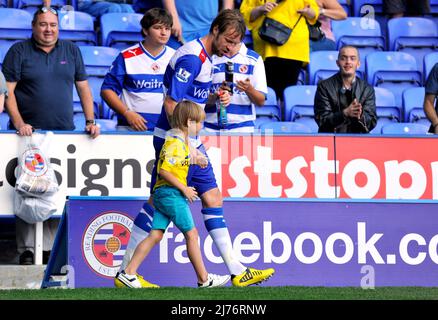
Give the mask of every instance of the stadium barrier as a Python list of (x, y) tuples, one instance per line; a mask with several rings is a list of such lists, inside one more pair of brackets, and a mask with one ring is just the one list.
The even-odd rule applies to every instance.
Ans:
[[(224, 202), (225, 218), (229, 228), (235, 252), (239, 260), (246, 265), (258, 268), (274, 267), (277, 273), (265, 284), (271, 286), (347, 286), (369, 288), (384, 286), (438, 286), (438, 221), (436, 214), (438, 203), (430, 201), (349, 200), (286, 199), (229, 199)], [(51, 259), (47, 268), (43, 287), (61, 284), (70, 287), (113, 287), (113, 279), (122, 261), (134, 219), (146, 198), (118, 197), (71, 197), (67, 202)], [(196, 277), (186, 253), (184, 236), (171, 223), (161, 242), (154, 249), (138, 270), (147, 280), (162, 286), (196, 286)], [(207, 270), (214, 273), (227, 274), (227, 270), (210, 237), (203, 226), (200, 201), (196, 201), (191, 207), (194, 219), (199, 231), (201, 248)], [(67, 280), (62, 283), (53, 283), (49, 281), (51, 274), (57, 274), (63, 270), (68, 270)]]
[[(377, 199), (438, 200), (438, 164), (432, 151), (436, 150), (438, 142), (433, 135), (420, 136), (314, 135), (310, 134), (292, 135), (211, 135), (203, 137), (220, 188), (225, 198), (235, 198), (350, 199)], [(66, 196), (129, 196), (136, 197), (149, 196), (149, 185), (154, 159), (152, 136), (148, 133), (106, 133), (94, 140), (79, 132), (55, 132), (51, 146), (51, 158), (61, 190), (58, 199), (58, 211), (55, 217), (60, 217), (63, 211)], [(11, 218), (18, 149), (21, 138), (11, 131), (0, 132), (0, 217)]]

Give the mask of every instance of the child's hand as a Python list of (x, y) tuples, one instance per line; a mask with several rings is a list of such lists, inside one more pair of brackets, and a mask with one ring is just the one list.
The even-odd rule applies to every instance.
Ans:
[(183, 194), (188, 200), (191, 204), (194, 200), (199, 199), (199, 198), (196, 191), (194, 187), (186, 187), (184, 190)]
[(208, 161), (207, 157), (203, 154), (197, 154), (194, 160), (194, 164), (198, 165), (202, 168), (206, 168), (208, 165)]

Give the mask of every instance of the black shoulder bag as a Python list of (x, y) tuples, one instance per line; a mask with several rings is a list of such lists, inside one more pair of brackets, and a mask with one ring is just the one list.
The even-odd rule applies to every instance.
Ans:
[(315, 24), (313, 25), (307, 23), (309, 31), (309, 39), (313, 41), (318, 41), (324, 38), (325, 36), (324, 32), (321, 29), (321, 23), (317, 20)]
[(302, 17), (302, 14), (300, 16), (295, 24), (292, 29), (277, 21), (268, 17), (265, 17), (263, 22), (261, 26), (258, 31), (258, 33), (261, 39), (269, 43), (279, 46), (285, 44), (288, 40), (293, 30), (296, 26)]

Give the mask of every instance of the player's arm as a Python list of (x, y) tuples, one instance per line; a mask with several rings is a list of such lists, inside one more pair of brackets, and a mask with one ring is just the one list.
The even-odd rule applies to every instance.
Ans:
[(187, 93), (192, 87), (194, 79), (197, 77), (201, 70), (202, 62), (198, 56), (192, 55), (186, 55), (179, 58), (175, 64), (174, 71), (173, 75), (170, 77), (169, 86), (167, 90), (166, 96), (163, 103), (165, 111), (170, 123), (170, 119), (177, 104), (177, 103), (185, 99)]
[(177, 104), (178, 103), (169, 96), (167, 94), (164, 100), (164, 107), (169, 123), (171, 123), (173, 112)]

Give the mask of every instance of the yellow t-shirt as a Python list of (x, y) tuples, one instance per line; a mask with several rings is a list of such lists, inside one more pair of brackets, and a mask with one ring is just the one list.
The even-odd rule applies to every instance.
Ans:
[[(250, 22), (250, 15), (252, 10), (257, 7), (265, 4), (267, 0), (243, 0), (240, 9), (248, 29), (252, 33), (254, 48), (265, 60), (268, 57), (276, 57), (306, 62), (308, 63), (310, 58), (309, 35), (305, 17), (303, 16), (293, 30), (289, 39), (283, 46), (277, 46), (263, 41), (258, 35), (258, 31), (262, 23), (265, 16), (263, 15), (259, 17), (254, 21)], [(267, 14), (267, 16), (293, 29), (300, 16), (297, 10), (303, 9), (308, 5), (314, 10), (316, 14), (315, 18), (309, 21), (310, 24), (315, 24), (319, 14), (319, 9), (315, 0), (283, 0), (272, 11)]]
[(157, 168), (157, 180), (153, 190), (164, 185), (171, 185), (160, 177), (159, 173), (161, 169), (169, 172), (179, 180), (183, 184), (187, 186), (187, 177), (190, 164), (190, 159), (189, 146), (185, 142), (183, 136), (172, 130), (168, 132), (165, 142), (161, 150)]

